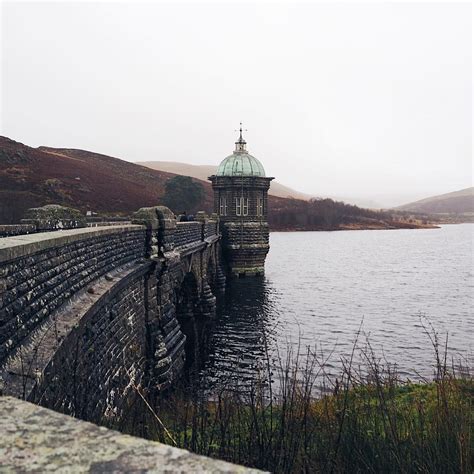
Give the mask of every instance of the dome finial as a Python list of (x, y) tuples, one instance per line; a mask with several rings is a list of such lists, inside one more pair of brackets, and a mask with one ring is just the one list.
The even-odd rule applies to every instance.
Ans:
[[(243, 138), (242, 131), (243, 133), (242, 122), (240, 122), (240, 129), (239, 127), (240, 134), (239, 138), (237, 142), (235, 142), (236, 145), (235, 152), (246, 152), (246, 142)], [(246, 128), (245, 131), (247, 131)]]

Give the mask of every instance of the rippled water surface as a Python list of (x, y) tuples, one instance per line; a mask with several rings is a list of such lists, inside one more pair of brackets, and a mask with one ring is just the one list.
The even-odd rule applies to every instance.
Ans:
[(440, 229), (425, 230), (313, 232), (271, 233), (271, 250), (266, 260), (266, 277), (233, 280), (229, 286), (210, 337), (210, 352), (203, 371), (207, 379), (218, 381), (230, 376), (237, 378), (251, 372), (263, 359), (266, 344), (271, 353), (285, 353), (288, 347), (316, 347), (326, 355), (332, 354), (328, 369), (336, 374), (341, 356), (350, 354), (356, 334), (362, 322), (362, 341), (368, 336), (374, 349), (389, 361), (397, 365), (402, 375), (412, 377), (419, 373), (428, 376), (432, 373), (433, 353), (429, 340), (420, 323), (420, 316), (426, 316), (440, 334), (449, 334), (449, 351), (453, 358), (467, 358), (471, 366), (474, 335), (473, 298), (474, 294), (473, 241), (474, 224), (444, 226)]

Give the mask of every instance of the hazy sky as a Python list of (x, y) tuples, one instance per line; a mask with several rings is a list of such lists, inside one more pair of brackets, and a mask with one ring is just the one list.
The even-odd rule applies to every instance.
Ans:
[(131, 161), (154, 160), (182, 161), (195, 164), (217, 164), (233, 150), (239, 121), (243, 120), (250, 152), (262, 161), (268, 174), (285, 184), (310, 194), (371, 199), (386, 205), (472, 186), (472, 7), (470, 3), (370, 3), (366, 4), (300, 3), (114, 3), (2, 3), (1, 134), (32, 146), (44, 145), (88, 149)]

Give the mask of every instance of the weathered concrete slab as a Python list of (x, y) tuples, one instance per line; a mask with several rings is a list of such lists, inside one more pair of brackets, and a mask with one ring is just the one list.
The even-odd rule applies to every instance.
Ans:
[(0, 397), (0, 469), (1, 473), (18, 472), (60, 472), (69, 473), (92, 472), (125, 472), (158, 473), (166, 472), (255, 473), (259, 471), (196, 455), (184, 450), (126, 435), (43, 408), (33, 404), (9, 397)]

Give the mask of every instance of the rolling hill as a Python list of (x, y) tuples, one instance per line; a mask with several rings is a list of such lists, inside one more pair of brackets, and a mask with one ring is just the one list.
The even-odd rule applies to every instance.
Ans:
[[(181, 162), (159, 161), (146, 161), (136, 163), (156, 170), (188, 176), (205, 181), (210, 176), (216, 172), (217, 166), (209, 165), (193, 165)], [(300, 192), (286, 186), (276, 181), (272, 181), (270, 186), (269, 195), (284, 198), (291, 198), (305, 200), (310, 200), (313, 196)]]
[[(60, 204), (77, 208), (84, 212), (88, 210), (105, 213), (127, 214), (145, 206), (157, 205), (164, 194), (164, 182), (176, 175), (155, 170), (105, 155), (76, 149), (60, 149), (45, 147), (33, 148), (5, 137), (0, 137), (0, 223), (18, 222), (23, 216), (26, 209), (52, 203)], [(204, 182), (205, 196), (199, 207), (209, 210), (214, 206), (211, 185)]]
[(465, 189), (440, 195), (430, 197), (414, 202), (403, 205), (396, 208), (398, 210), (431, 214), (474, 214), (474, 187), (470, 187)]

